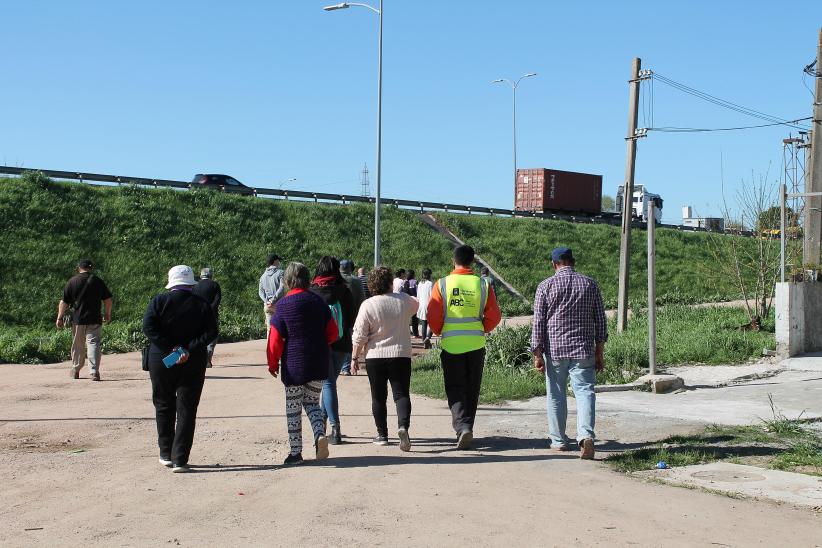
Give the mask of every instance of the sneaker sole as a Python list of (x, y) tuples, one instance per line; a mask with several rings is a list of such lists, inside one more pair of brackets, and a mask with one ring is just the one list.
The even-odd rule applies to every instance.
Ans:
[(411, 447), (411, 443), (409, 435), (407, 430), (399, 430), (398, 433), (399, 441), (400, 439), (399, 447), (401, 451), (406, 452), (410, 451)]
[(458, 440), (457, 448), (461, 450), (465, 450), (470, 449), (473, 440), (473, 436), (472, 432), (466, 432), (461, 434)]
[(381, 446), (388, 446), (390, 442), (386, 441), (374, 441), (372, 442), (374, 445)]
[(171, 468), (173, 465), (172, 461), (168, 460), (165, 460), (161, 458), (160, 457), (159, 462), (160, 464), (168, 468)]
[(317, 439), (316, 446), (316, 460), (323, 460), (329, 457), (329, 453), (329, 447), (328, 449), (329, 441), (326, 436), (321, 436)]
[(175, 467), (171, 469), (173, 473), (190, 473), (191, 469), (187, 467)]

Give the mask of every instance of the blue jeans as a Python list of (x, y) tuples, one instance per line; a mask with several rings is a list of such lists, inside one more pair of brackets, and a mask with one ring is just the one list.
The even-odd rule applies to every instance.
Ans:
[(587, 438), (594, 439), (595, 411), (595, 359), (591, 358), (578, 360), (572, 359), (551, 360), (546, 357), (547, 412), (549, 428), (549, 434), (552, 446), (566, 445), (569, 441), (565, 433), (567, 418), (567, 395), (566, 388), (569, 376), (577, 405), (577, 442)]
[(331, 350), (329, 362), (329, 375), (327, 379), (323, 381), (322, 387), (321, 408), (330, 425), (339, 427), (340, 423), (339, 418), (339, 411), (337, 389), (337, 380), (340, 374), (343, 362), (346, 355), (350, 356), (349, 353)]
[(346, 374), (350, 374), (350, 369), (352, 353), (345, 353), (345, 356), (342, 363), (341, 372)]

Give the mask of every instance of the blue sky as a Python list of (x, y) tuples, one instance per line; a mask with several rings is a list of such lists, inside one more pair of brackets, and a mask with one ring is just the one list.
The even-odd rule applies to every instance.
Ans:
[[(126, 2), (54, 1), (6, 2), (0, 44), (4, 54), (1, 104), (0, 161), (11, 165), (189, 180), (196, 172), (225, 172), (253, 186), (273, 186), (294, 177), (287, 187), (341, 193), (359, 193), (359, 174), (364, 162), (375, 168), (376, 15), (361, 8), (325, 13), (322, 0)], [(817, 0), (783, 3), (767, 1), (609, 2), (386, 0), (384, 29), (383, 196), (512, 207), (510, 89), (489, 81), (536, 71), (540, 76), (523, 81), (518, 92), (518, 167), (543, 167), (603, 174), (605, 193), (613, 195), (623, 176), (631, 57), (640, 56), (644, 67), (714, 95), (786, 119), (810, 116), (812, 97), (802, 82), (802, 68), (814, 58), (822, 6)], [(695, 134), (653, 134), (639, 143), (636, 180), (665, 197), (665, 221), (679, 221), (681, 204), (694, 205), (702, 214), (716, 214), (720, 197), (720, 155), (729, 192), (754, 174), (781, 175), (782, 139), (792, 130), (777, 127), (738, 132)], [(655, 126), (722, 127), (761, 123), (655, 83)]]

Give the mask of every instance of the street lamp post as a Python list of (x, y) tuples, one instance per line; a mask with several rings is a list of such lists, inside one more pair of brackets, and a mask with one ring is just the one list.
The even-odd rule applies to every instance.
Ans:
[(514, 189), (514, 194), (516, 197), (517, 169), (517, 155), (516, 132), (516, 91), (520, 81), (526, 78), (532, 77), (537, 75), (537, 73), (527, 73), (515, 81), (503, 78), (494, 80), (490, 83), (507, 83), (511, 86), (512, 90), (513, 110), (512, 108), (513, 120), (513, 167)]
[(343, 3), (327, 6), (323, 8), (326, 11), (332, 11), (342, 9), (346, 9), (352, 6), (363, 7), (372, 11), (379, 16), (378, 31), (378, 83), (377, 106), (377, 138), (376, 161), (376, 182), (374, 226), (374, 267), (379, 266), (381, 262), (380, 235), (381, 184), (381, 111), (382, 89), (382, 45), (383, 9), (382, 0), (379, 0), (378, 8), (362, 3)]
[(292, 182), (294, 182), (298, 179), (296, 178), (289, 178), (280, 182), (278, 186), (278, 190), (281, 190), (284, 184)]

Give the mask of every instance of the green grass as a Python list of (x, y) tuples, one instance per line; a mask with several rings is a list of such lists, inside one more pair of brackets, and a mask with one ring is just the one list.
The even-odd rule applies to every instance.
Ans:
[[(716, 307), (696, 308), (680, 305), (669, 305), (658, 309), (658, 365), (674, 365), (688, 363), (719, 364), (742, 363), (761, 356), (763, 348), (775, 348), (773, 332), (754, 332), (739, 330), (738, 326), (746, 323), (744, 311), (740, 309)], [(531, 330), (530, 326), (500, 328), (488, 337), (486, 351), (486, 367), (481, 390), (481, 401), (487, 403), (528, 398), (545, 394), (544, 378), (533, 369), (531, 355), (528, 351)], [(621, 384), (632, 381), (641, 375), (648, 366), (647, 331), (647, 317), (639, 314), (624, 333), (617, 334), (614, 320), (609, 321), (609, 340), (605, 347), (606, 369), (597, 374), (597, 384)], [(436, 398), (444, 398), (438, 352), (432, 351), (416, 359), (413, 364), (412, 387), (413, 392)]]
[[(0, 179), (0, 362), (39, 363), (66, 360), (69, 352), (67, 334), (54, 332), (53, 322), (61, 291), (79, 258), (91, 257), (114, 295), (114, 322), (103, 329), (106, 352), (140, 349), (139, 323), (149, 299), (162, 290), (168, 268), (181, 263), (194, 267), (211, 266), (223, 289), (221, 332), (222, 341), (244, 340), (263, 336), (257, 285), (267, 254), (274, 252), (313, 268), (320, 256), (330, 254), (353, 259), (358, 264), (370, 264), (373, 251), (373, 207), (364, 204), (343, 206), (246, 197), (205, 190), (189, 192), (133, 187), (96, 187), (82, 184), (55, 182), (31, 172), (18, 179)], [(466, 238), (530, 300), (539, 281), (547, 275), (547, 256), (553, 245), (573, 245), (582, 271), (597, 277), (609, 306), (614, 303), (618, 237), (615, 227), (545, 221), (441, 215), (448, 225)], [(724, 282), (708, 282), (704, 235), (659, 230), (660, 300), (690, 302), (734, 297)], [(431, 268), (436, 278), (451, 270), (451, 244), (420, 221), (416, 213), (387, 206), (383, 212), (383, 258), (389, 267)], [(611, 358), (628, 369), (628, 377), (643, 363), (643, 346), (638, 335), (612, 345)], [(702, 337), (727, 351), (715, 359), (724, 362), (751, 349), (744, 339), (720, 332)], [(643, 291), (644, 245), (637, 236), (633, 272), (635, 295)], [(530, 307), (506, 293), (499, 294), (500, 306), (506, 315), (530, 314)], [(702, 356), (687, 348), (672, 360), (708, 361), (712, 346), (706, 346)], [(534, 380), (527, 377), (508, 379), (523, 395)], [(607, 375), (621, 379), (622, 371), (616, 368)]]
[(770, 420), (761, 424), (748, 426), (726, 426), (714, 425), (706, 427), (703, 432), (689, 436), (673, 436), (645, 447), (609, 456), (607, 462), (619, 471), (629, 473), (656, 468), (658, 462), (663, 461), (671, 468), (721, 461), (752, 465), (822, 476), (822, 436), (807, 427), (804, 421), (789, 421), (774, 415), (781, 422), (778, 431), (774, 431)]
[[(528, 219), (517, 219), (436, 213), (437, 219), (470, 245), (527, 298), (532, 299), (538, 284), (551, 274), (550, 251), (556, 246), (570, 246), (574, 251), (579, 271), (593, 277), (600, 284), (606, 308), (616, 307), (620, 235), (620, 228), (615, 226)], [(656, 233), (657, 304), (675, 303), (686, 304), (740, 299), (741, 295), (730, 279), (719, 275), (708, 248), (710, 236), (704, 233), (693, 233), (659, 228)], [(644, 230), (633, 230), (631, 268), (631, 302), (640, 305), (647, 303), (646, 234)]]
[[(53, 182), (37, 174), (29, 174), (19, 179), (0, 179), (0, 362), (50, 362), (68, 358), (67, 334), (54, 333), (53, 320), (63, 286), (80, 258), (90, 257), (114, 294), (114, 322), (105, 328), (103, 341), (109, 351), (139, 349), (141, 342), (132, 338), (150, 298), (163, 290), (167, 269), (176, 264), (187, 264), (196, 269), (211, 265), (223, 290), (221, 337), (225, 340), (240, 340), (263, 336), (261, 307), (256, 288), (267, 255), (272, 252), (306, 263), (312, 271), (321, 255), (330, 254), (352, 259), (358, 264), (371, 264), (373, 254), (373, 208), (366, 205), (329, 205), (238, 196), (207, 190), (185, 192), (129, 187), (95, 187), (82, 184)], [(417, 269), (432, 268), (436, 277), (451, 270), (451, 245), (421, 222), (414, 212), (385, 207), (383, 213), (383, 255), (386, 265)]]

